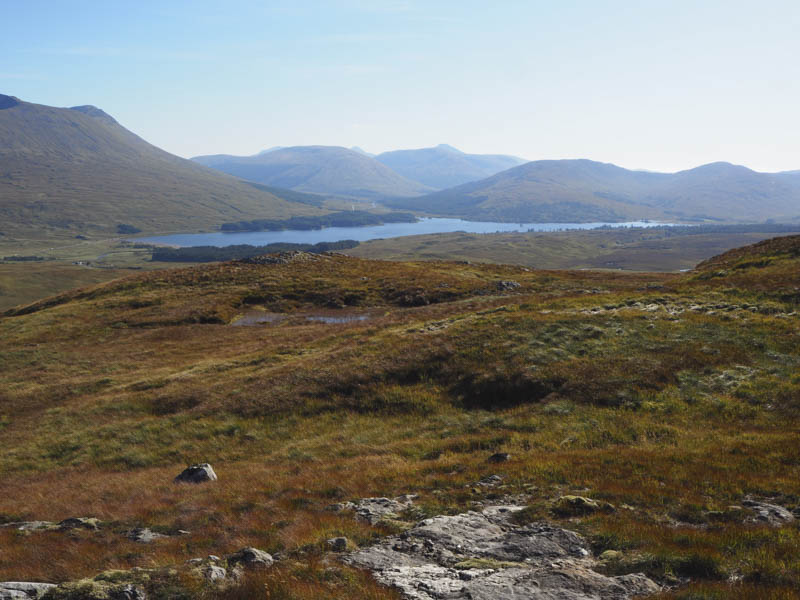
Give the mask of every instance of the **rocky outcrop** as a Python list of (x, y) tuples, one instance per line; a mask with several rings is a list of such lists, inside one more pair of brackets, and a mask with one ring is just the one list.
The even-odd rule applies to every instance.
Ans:
[(349, 554), (343, 559), (349, 564), (371, 570), (379, 582), (399, 589), (406, 598), (413, 600), (449, 600), (460, 598), (475, 600), (498, 600), (526, 598), (548, 600), (626, 600), (634, 596), (656, 593), (661, 589), (643, 574), (609, 577), (592, 570), (597, 563), (590, 555), (586, 542), (577, 534), (546, 523), (515, 525), (512, 518), (523, 506), (502, 506), (451, 516), (440, 516), (424, 520), (411, 529), (397, 536), (388, 537), (375, 546)]
[(347, 502), (330, 505), (327, 509), (335, 512), (348, 511), (354, 511), (357, 518), (371, 524), (375, 524), (382, 520), (391, 519), (397, 519), (402, 512), (411, 507), (416, 496), (414, 495), (404, 495), (392, 499), (384, 497), (365, 498), (355, 502)]
[(0, 600), (28, 600), (41, 598), (49, 590), (56, 587), (54, 584), (29, 582), (0, 582)]
[(175, 483), (190, 483), (197, 484), (217, 480), (217, 476), (210, 464), (206, 463), (191, 465), (183, 470), (174, 480)]

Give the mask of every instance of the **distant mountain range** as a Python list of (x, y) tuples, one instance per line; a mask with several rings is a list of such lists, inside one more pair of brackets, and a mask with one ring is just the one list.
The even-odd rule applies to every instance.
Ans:
[(252, 156), (215, 155), (194, 157), (193, 161), (229, 174), (259, 183), (298, 191), (361, 199), (374, 200), (396, 196), (418, 196), (433, 190), (432, 188), (406, 178), (361, 151), (332, 146), (298, 146), (275, 149)]
[(436, 189), (443, 189), (482, 179), (527, 162), (523, 159), (511, 156), (497, 155), (466, 154), (447, 144), (442, 144), (435, 147), (412, 150), (401, 150), (386, 152), (376, 156), (376, 160), (384, 164), (403, 176)]
[(0, 233), (7, 235), (41, 235), (51, 231), (71, 230), (82, 233), (113, 233), (122, 224), (150, 232), (215, 228), (222, 223), (250, 218), (287, 218), (292, 216), (321, 214), (321, 198), (285, 190), (278, 190), (240, 180), (170, 154), (146, 142), (117, 123), (111, 116), (93, 106), (58, 108), (24, 102), (12, 96), (0, 95)]
[(751, 222), (769, 219), (788, 221), (800, 219), (800, 172), (789, 172), (772, 174), (755, 172), (747, 168), (726, 163), (714, 163), (672, 174), (628, 170), (614, 165), (586, 160), (547, 160), (526, 163), (484, 179), (411, 199), (392, 199), (386, 203), (397, 208), (472, 219), (529, 222), (565, 222), (618, 221), (642, 219), (697, 221), (705, 220)]
[[(672, 174), (630, 170), (589, 160), (549, 160), (517, 164), (523, 159), (507, 156), (466, 154), (446, 145), (416, 150), (402, 150), (371, 156), (360, 149), (324, 146), (275, 147), (250, 157), (215, 155), (186, 160), (154, 147), (117, 123), (112, 117), (94, 106), (58, 108), (23, 102), (12, 96), (0, 95), (0, 236), (40, 236), (61, 232), (109, 234), (121, 230), (140, 229), (147, 232), (217, 229), (221, 224), (320, 215), (325, 196), (376, 200), (394, 208), (428, 214), (482, 220), (530, 222), (571, 222), (636, 220), (746, 222), (800, 220), (800, 170), (769, 174), (726, 163), (715, 163)], [(433, 189), (498, 170), (490, 176), (438, 190)]]
[(331, 146), (272, 147), (253, 156), (215, 155), (194, 157), (192, 160), (209, 167), (252, 181), (301, 191), (373, 200), (389, 197), (410, 197), (484, 178), (526, 162), (522, 159), (510, 156), (467, 154), (445, 144), (436, 147), (411, 150), (399, 150), (376, 155), (368, 153), (356, 146), (349, 149)]

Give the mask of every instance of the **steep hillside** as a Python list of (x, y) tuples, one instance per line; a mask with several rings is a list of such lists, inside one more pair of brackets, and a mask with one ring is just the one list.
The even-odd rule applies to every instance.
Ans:
[(375, 199), (390, 196), (417, 196), (431, 190), (427, 186), (405, 178), (366, 154), (355, 150), (332, 146), (300, 146), (288, 148), (281, 148), (253, 156), (241, 157), (226, 155), (198, 156), (191, 160), (204, 165), (251, 181), (299, 191), (365, 199)]
[(422, 183), (436, 189), (443, 189), (486, 178), (500, 172), (527, 162), (514, 156), (466, 154), (446, 144), (442, 144), (436, 147), (411, 150), (401, 150), (386, 152), (376, 156), (376, 160), (388, 166), (398, 173), (408, 178)]
[(257, 186), (213, 171), (154, 147), (121, 126), (103, 111), (94, 107), (57, 108), (23, 102), (9, 96), (0, 96), (0, 231), (6, 236), (41, 236), (54, 231), (114, 233), (118, 224), (128, 224), (145, 231), (169, 231), (217, 227), (223, 222), (250, 217), (279, 218), (302, 214), (318, 214), (319, 197), (294, 195), (290, 200), (280, 198), (281, 191)]
[(427, 210), (432, 213), (479, 219), (493, 219), (505, 221), (554, 222), (620, 221), (647, 218), (651, 219), (692, 221), (703, 220), (753, 222), (769, 219), (786, 221), (800, 219), (800, 179), (792, 173), (758, 173), (746, 168), (725, 163), (716, 163), (672, 174), (632, 171), (612, 165), (585, 160), (533, 161), (482, 180), (412, 199), (391, 200), (391, 205), (408, 209)]
[[(713, 269), (682, 275), (548, 271), (460, 262), (395, 263), (324, 254), (288, 253), (185, 269), (144, 273), (57, 296), (0, 314), (0, 548), (0, 579), (60, 583), (53, 600), (109, 597), (109, 585), (142, 587), (148, 598), (246, 598), (347, 599), (399, 600), (406, 596), (347, 564), (347, 553), (379, 544), (412, 548), (414, 524), (431, 517), (471, 513), (502, 505), (517, 536), (501, 557), (474, 554), (489, 537), (436, 554), (458, 586), (527, 575), (540, 553), (528, 543), (543, 532), (551, 537), (547, 551), (570, 539), (571, 555), (540, 567), (534, 581), (567, 586), (600, 598), (574, 583), (614, 576), (629, 582), (644, 574), (664, 588), (658, 600), (700, 598), (797, 600), (800, 588), (800, 492), (798, 430), (800, 395), (797, 302), (781, 295), (797, 285), (796, 238), (768, 242), (718, 258)], [(235, 551), (249, 545), (274, 556), (273, 566), (234, 577)], [(188, 464), (210, 462), (220, 480), (195, 485), (174, 484), (172, 479)], [(750, 270), (749, 282), (715, 284), (720, 265), (729, 272)], [(392, 511), (373, 518), (361, 508), (363, 497)], [(745, 254), (771, 264), (737, 269)], [(441, 536), (429, 535), (419, 548), (440, 548)], [(771, 268), (794, 272), (793, 279), (773, 279)], [(384, 551), (384, 567), (391, 568), (394, 554)], [(612, 597), (631, 598), (615, 587)]]

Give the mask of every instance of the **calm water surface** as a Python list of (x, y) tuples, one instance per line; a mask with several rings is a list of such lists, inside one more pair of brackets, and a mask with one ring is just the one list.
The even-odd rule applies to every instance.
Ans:
[(343, 240), (367, 241), (375, 239), (427, 234), (457, 232), (482, 233), (541, 231), (554, 231), (566, 229), (594, 229), (605, 226), (622, 227), (655, 227), (669, 224), (653, 222), (596, 223), (511, 223), (468, 221), (459, 219), (439, 218), (425, 218), (413, 223), (395, 223), (363, 227), (333, 227), (316, 230), (295, 230), (225, 233), (181, 234), (142, 238), (137, 238), (131, 241), (164, 244), (183, 247), (200, 246), (215, 246), (220, 247), (243, 244), (259, 246), (280, 242), (314, 244), (320, 242), (331, 242)]

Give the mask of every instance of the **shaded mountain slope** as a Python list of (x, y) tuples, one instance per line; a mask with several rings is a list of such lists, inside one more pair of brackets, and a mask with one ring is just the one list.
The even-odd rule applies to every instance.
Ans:
[(725, 163), (715, 163), (672, 174), (632, 171), (609, 164), (585, 160), (548, 160), (528, 163), (502, 172), (488, 178), (413, 199), (392, 199), (390, 205), (410, 209), (425, 210), (438, 214), (508, 221), (557, 222), (616, 221), (637, 219), (742, 221), (759, 221), (767, 218), (789, 220), (800, 219), (800, 178), (791, 173), (768, 174)]
[(514, 156), (496, 155), (466, 154), (444, 143), (435, 147), (409, 150), (401, 150), (386, 152), (376, 156), (376, 160), (388, 166), (401, 175), (437, 189), (443, 189), (482, 179), (527, 162)]
[(112, 117), (95, 107), (58, 108), (23, 102), (9, 96), (0, 97), (0, 151), (0, 229), (6, 234), (39, 235), (48, 229), (111, 233), (119, 223), (129, 224), (146, 231), (165, 231), (216, 227), (222, 222), (249, 217), (286, 217), (320, 212), (312, 205), (321, 203), (316, 197), (294, 195), (290, 201), (279, 197), (280, 191), (262, 188), (213, 171), (159, 149), (119, 125)]
[(367, 155), (357, 151), (335, 146), (300, 146), (278, 149), (252, 156), (242, 157), (228, 155), (194, 156), (193, 161), (238, 177), (256, 182), (299, 191), (367, 199), (375, 199), (390, 196), (417, 196), (425, 193), (431, 189), (417, 182), (409, 180)]

